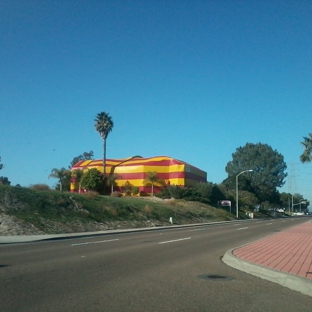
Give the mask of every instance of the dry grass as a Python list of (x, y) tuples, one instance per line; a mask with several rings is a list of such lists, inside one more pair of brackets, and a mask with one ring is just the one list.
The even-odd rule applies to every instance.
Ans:
[(113, 193), (112, 192), (110, 196), (113, 197), (121, 197), (122, 196), (121, 192), (115, 191)]
[(33, 184), (35, 185), (31, 185), (29, 188), (33, 190), (45, 191), (50, 190), (52, 189), (47, 185), (45, 184)]
[(145, 205), (143, 209), (145, 213), (152, 213), (153, 209), (151, 206), (147, 205)]
[(94, 198), (99, 196), (99, 193), (95, 191), (89, 191), (83, 194), (83, 195), (90, 199)]

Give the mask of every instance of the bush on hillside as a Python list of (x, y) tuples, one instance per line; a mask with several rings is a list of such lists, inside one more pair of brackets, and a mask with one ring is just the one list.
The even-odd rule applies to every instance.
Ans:
[(117, 191), (113, 191), (115, 192), (111, 193), (111, 196), (114, 197), (120, 197), (123, 195), (119, 192)]
[(99, 196), (99, 193), (95, 191), (89, 191), (83, 194), (86, 196), (86, 197), (91, 199)]
[(29, 188), (33, 190), (46, 191), (51, 190), (51, 189), (48, 185), (44, 184), (33, 184), (35, 185), (31, 185)]

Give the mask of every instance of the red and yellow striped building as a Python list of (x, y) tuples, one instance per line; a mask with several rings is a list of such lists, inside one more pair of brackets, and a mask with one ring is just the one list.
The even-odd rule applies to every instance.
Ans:
[[(113, 189), (121, 191), (126, 182), (128, 182), (133, 186), (138, 187), (140, 192), (151, 193), (151, 187), (144, 185), (144, 181), (146, 178), (147, 172), (157, 172), (158, 179), (163, 179), (167, 185), (175, 185), (184, 187), (193, 185), (198, 182), (207, 182), (207, 173), (185, 162), (166, 156), (161, 156), (145, 158), (138, 156), (121, 159), (106, 159), (106, 175), (114, 174), (118, 176), (117, 180), (115, 181), (116, 187)], [(103, 174), (103, 161), (101, 160), (83, 160), (74, 165), (71, 170), (75, 170), (79, 169), (85, 171), (92, 168), (95, 168)], [(71, 192), (78, 192), (79, 185), (73, 178), (71, 182)], [(154, 192), (159, 192), (162, 188), (154, 184)]]

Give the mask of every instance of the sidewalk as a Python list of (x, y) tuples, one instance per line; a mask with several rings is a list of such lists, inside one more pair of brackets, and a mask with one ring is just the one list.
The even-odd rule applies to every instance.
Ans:
[(223, 262), (230, 266), (242, 271), (279, 284), (307, 295), (312, 296), (312, 221), (307, 222), (284, 231), (259, 240), (253, 243), (227, 251), (223, 258)]

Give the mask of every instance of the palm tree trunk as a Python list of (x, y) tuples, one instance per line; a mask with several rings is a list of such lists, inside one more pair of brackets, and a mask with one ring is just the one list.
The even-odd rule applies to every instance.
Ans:
[(103, 139), (103, 180), (105, 180), (106, 174), (106, 139)]

